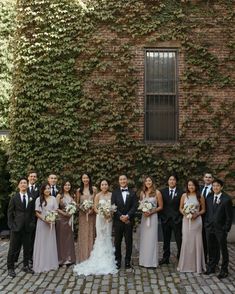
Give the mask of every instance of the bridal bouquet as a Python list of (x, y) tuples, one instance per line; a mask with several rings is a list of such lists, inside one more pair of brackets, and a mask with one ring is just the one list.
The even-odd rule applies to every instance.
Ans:
[(66, 213), (69, 213), (67, 214), (72, 215), (76, 213), (77, 209), (76, 203), (73, 201), (68, 204), (67, 205), (65, 209)]
[(58, 213), (55, 211), (49, 211), (51, 210), (47, 211), (45, 216), (44, 219), (46, 221), (50, 222), (50, 227), (52, 230), (52, 226), (55, 222), (58, 216)]
[(191, 220), (194, 213), (197, 212), (197, 206), (194, 204), (188, 204), (186, 202), (183, 209), (183, 213), (187, 216), (185, 217)]
[(113, 204), (111, 204), (111, 200), (101, 200), (98, 205), (97, 208), (99, 216), (100, 215), (104, 217), (105, 219), (110, 220), (112, 218), (113, 214), (117, 209), (117, 206)]
[(88, 222), (88, 214), (91, 209), (93, 209), (94, 205), (94, 202), (91, 200), (85, 199), (82, 203), (79, 208), (84, 212), (86, 213), (86, 218)]
[[(156, 205), (148, 200), (149, 199), (144, 199), (140, 201), (139, 200), (139, 205), (138, 210), (141, 210), (144, 214), (145, 212), (149, 212), (154, 208), (156, 208)], [(149, 227), (150, 225), (150, 218), (148, 217), (146, 221), (147, 226)]]

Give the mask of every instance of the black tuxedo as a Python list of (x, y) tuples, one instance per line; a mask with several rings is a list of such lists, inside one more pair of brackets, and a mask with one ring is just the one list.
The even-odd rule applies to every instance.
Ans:
[(170, 197), (169, 188), (170, 187), (167, 187), (163, 189), (162, 188), (161, 192), (163, 200), (163, 209), (159, 213), (161, 221), (164, 241), (163, 250), (164, 251), (163, 255), (163, 259), (167, 261), (169, 261), (170, 253), (170, 245), (172, 230), (174, 231), (175, 239), (177, 244), (178, 252), (177, 257), (179, 257), (181, 247), (182, 239), (182, 215), (179, 210), (180, 204), (180, 200), (183, 193), (184, 192), (177, 187), (176, 188), (175, 193), (173, 199)]
[[(207, 243), (206, 233), (205, 226), (205, 214), (203, 214), (202, 216), (201, 214), (202, 220), (202, 234), (203, 244), (205, 260), (205, 261), (207, 265), (207, 258), (208, 254)], [(206, 197), (203, 195), (205, 199), (206, 202), (206, 198), (212, 193), (212, 187), (207, 191), (207, 195)], [(204, 189), (205, 185), (200, 185), (200, 189), (201, 195)]]
[[(112, 193), (112, 197), (111, 202), (117, 206), (117, 210), (114, 214), (114, 219), (115, 241), (115, 255), (117, 263), (121, 264), (122, 255), (121, 254), (121, 245), (123, 236), (124, 236), (126, 245), (126, 253), (125, 260), (126, 264), (129, 264), (131, 260), (132, 248), (133, 236), (132, 238), (133, 232), (133, 228), (134, 218), (137, 207), (137, 197), (135, 192), (128, 188), (128, 194), (125, 203), (124, 202), (121, 190), (122, 189), (118, 188)], [(123, 223), (120, 219), (120, 215), (129, 215), (129, 223)]]
[(232, 202), (230, 197), (226, 194), (223, 191), (219, 199), (219, 203), (217, 204), (214, 203), (214, 193), (207, 196), (206, 202), (206, 206), (205, 225), (207, 240), (207, 245), (209, 254), (209, 258), (208, 269), (214, 270), (219, 261), (220, 257), (220, 250), (222, 254), (222, 260), (221, 271), (228, 273), (228, 267), (229, 259), (227, 245), (227, 234), (231, 228), (233, 215), (232, 208)]
[(28, 203), (25, 209), (21, 198), (20, 193), (16, 193), (16, 195), (11, 198), (8, 209), (8, 225), (11, 231), (10, 244), (8, 253), (7, 262), (8, 269), (14, 269), (15, 256), (19, 251), (23, 243), (24, 257), (24, 266), (28, 266), (28, 262), (30, 257), (30, 240), (31, 234), (35, 227), (35, 200), (31, 194), (27, 193), (28, 197)]

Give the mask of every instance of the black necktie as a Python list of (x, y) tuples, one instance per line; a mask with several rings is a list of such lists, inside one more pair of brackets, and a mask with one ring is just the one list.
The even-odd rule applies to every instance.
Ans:
[(34, 187), (35, 186), (31, 185), (31, 189), (30, 192), (33, 193), (34, 189)]
[(216, 195), (214, 198), (213, 206), (214, 204), (214, 207), (217, 203), (218, 196)]
[(203, 195), (205, 199), (207, 196), (207, 191), (208, 187), (206, 185), (204, 188)]
[(53, 185), (52, 188), (52, 196), (56, 197), (55, 189)]
[(173, 191), (175, 190), (170, 190), (170, 198), (173, 199)]
[(129, 190), (127, 188), (125, 189), (121, 189), (122, 193), (123, 192), (127, 191), (126, 192)]
[(26, 208), (26, 195), (24, 193), (23, 198), (23, 206), (25, 210)]

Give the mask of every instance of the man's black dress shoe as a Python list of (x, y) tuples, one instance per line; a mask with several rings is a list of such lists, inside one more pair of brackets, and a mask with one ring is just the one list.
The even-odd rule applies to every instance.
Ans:
[(12, 277), (12, 278), (16, 277), (16, 274), (14, 270), (13, 269), (9, 269), (8, 272), (8, 276)]
[(215, 273), (215, 269), (208, 269), (203, 273), (206, 275), (211, 275), (209, 274)]
[(162, 259), (159, 261), (159, 265), (168, 264), (170, 263), (168, 259)]
[(116, 268), (119, 269), (121, 268), (121, 263), (119, 262), (116, 263)]
[(22, 270), (27, 273), (34, 274), (34, 271), (28, 266), (24, 266)]
[(222, 279), (228, 277), (228, 272), (225, 272), (221, 271), (217, 277), (218, 279)]

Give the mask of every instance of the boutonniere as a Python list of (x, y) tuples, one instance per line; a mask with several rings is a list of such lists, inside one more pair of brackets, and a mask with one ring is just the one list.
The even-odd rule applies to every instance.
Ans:
[(130, 196), (130, 193), (128, 191), (126, 194), (126, 197)]
[(217, 205), (218, 203), (218, 206), (221, 202), (222, 201), (218, 198), (216, 202)]
[(37, 191), (38, 189), (39, 188), (35, 187), (34, 191)]
[(29, 199), (29, 201), (30, 203), (33, 199), (31, 196)]

